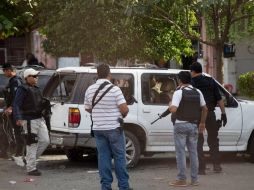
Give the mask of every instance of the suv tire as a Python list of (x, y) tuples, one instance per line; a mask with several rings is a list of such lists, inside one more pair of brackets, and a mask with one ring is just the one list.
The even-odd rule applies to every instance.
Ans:
[(140, 147), (140, 143), (137, 138), (133, 133), (129, 131), (125, 131), (126, 145), (126, 153), (127, 167), (130, 168), (136, 166), (136, 165), (138, 162), (140, 157), (141, 151)]
[(254, 137), (253, 135), (250, 145), (250, 150), (249, 148), (250, 158), (250, 162), (254, 163)]

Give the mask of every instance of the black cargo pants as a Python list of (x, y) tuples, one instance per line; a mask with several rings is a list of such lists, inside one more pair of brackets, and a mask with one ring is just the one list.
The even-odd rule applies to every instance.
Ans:
[[(207, 138), (207, 142), (209, 147), (209, 151), (211, 158), (212, 163), (215, 164), (220, 164), (220, 160), (219, 145), (218, 133), (219, 129), (217, 125), (216, 120), (215, 112), (213, 111), (209, 111), (207, 115), (206, 122)], [(203, 134), (199, 134), (197, 147), (199, 163), (199, 170), (204, 170), (206, 167), (203, 150), (204, 138)]]
[(24, 135), (22, 134), (23, 128), (21, 126), (17, 126), (15, 121), (12, 115), (10, 116), (9, 117), (9, 121), (11, 125), (12, 129), (13, 127), (15, 142), (15, 156), (23, 156), (24, 154), (25, 148), (25, 144)]

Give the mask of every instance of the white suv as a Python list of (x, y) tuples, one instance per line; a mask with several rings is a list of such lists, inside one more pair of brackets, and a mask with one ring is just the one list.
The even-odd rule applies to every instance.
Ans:
[[(150, 155), (157, 152), (163, 152), (174, 151), (173, 126), (170, 120), (170, 116), (160, 119), (153, 124), (151, 124), (159, 115), (167, 109), (168, 104), (177, 85), (177, 75), (180, 70), (164, 69), (128, 68), (111, 68), (112, 78), (112, 83), (119, 86), (123, 92), (128, 104), (129, 110), (129, 114), (124, 120), (124, 128), (126, 136), (126, 149), (128, 165), (132, 167), (136, 165), (141, 155)], [(78, 160), (82, 159), (84, 154), (89, 154), (95, 152), (95, 141), (90, 135), (90, 128), (91, 122), (89, 113), (85, 111), (83, 102), (86, 89), (96, 81), (97, 76), (95, 67), (68, 67), (59, 69), (51, 79), (45, 89), (45, 96), (49, 98), (52, 102), (51, 135), (51, 143), (65, 148), (67, 157), (71, 160)], [(253, 117), (254, 107), (253, 102), (242, 100), (237, 100), (220, 85), (220, 92), (225, 102), (228, 121), (226, 127), (222, 127), (219, 132), (220, 146), (220, 151), (248, 151), (251, 155), (251, 160), (254, 161), (254, 122)], [(220, 119), (220, 110), (216, 108), (217, 119)], [(207, 143), (203, 149), (208, 150)]]

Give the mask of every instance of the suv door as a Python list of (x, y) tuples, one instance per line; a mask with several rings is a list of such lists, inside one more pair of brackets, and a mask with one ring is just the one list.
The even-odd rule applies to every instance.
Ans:
[[(219, 131), (220, 146), (225, 146), (222, 150), (225, 148), (226, 151), (226, 146), (236, 146), (238, 142), (241, 135), (242, 125), (242, 117), (241, 104), (237, 102), (237, 100), (219, 84), (218, 83), (220, 92), (225, 105), (225, 109), (227, 117), (227, 123), (225, 127), (222, 126)], [(217, 106), (215, 111), (217, 120), (221, 118), (221, 112), (219, 107)]]
[[(141, 124), (145, 126), (148, 132), (147, 146), (166, 146), (162, 151), (169, 151), (169, 145), (172, 146), (174, 145), (173, 134), (173, 125), (170, 119), (171, 114), (164, 118), (160, 119), (152, 125), (151, 123), (156, 119), (167, 109), (172, 98), (173, 93), (177, 86), (177, 82), (176, 75), (172, 74), (164, 73), (144, 73), (140, 76), (141, 82), (141, 86), (139, 94), (143, 96), (139, 98), (140, 106), (138, 112), (138, 119)], [(155, 150), (158, 151), (158, 148)]]
[[(136, 87), (137, 89), (137, 81), (135, 75), (125, 71), (120, 71), (112, 69), (111, 70), (112, 79), (111, 77), (111, 83), (119, 87), (121, 90), (126, 100), (129, 109), (129, 113), (125, 119), (128, 122), (132, 123), (132, 122), (136, 123), (137, 119), (137, 102), (135, 98), (136, 97), (137, 97), (136, 91), (137, 93)], [(82, 104), (84, 101), (84, 96), (86, 88), (91, 85), (95, 83), (97, 79), (97, 74), (93, 73), (88, 73), (89, 77), (87, 76), (85, 81), (89, 81), (84, 90), (83, 98), (82, 96), (81, 99)], [(85, 111), (85, 118), (90, 118), (90, 113), (89, 113)]]
[(48, 98), (51, 102), (52, 106), (51, 127), (52, 130), (55, 130), (65, 132), (69, 132), (68, 124), (69, 108), (77, 108), (78, 104), (75, 103), (74, 94), (74, 90), (75, 88), (78, 75), (74, 73), (56, 73), (50, 80), (47, 85), (44, 92), (45, 92), (44, 96)]

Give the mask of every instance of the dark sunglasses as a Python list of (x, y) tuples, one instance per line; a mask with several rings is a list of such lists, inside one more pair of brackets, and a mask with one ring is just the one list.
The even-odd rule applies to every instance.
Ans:
[(38, 75), (29, 75), (28, 77), (38, 78)]

